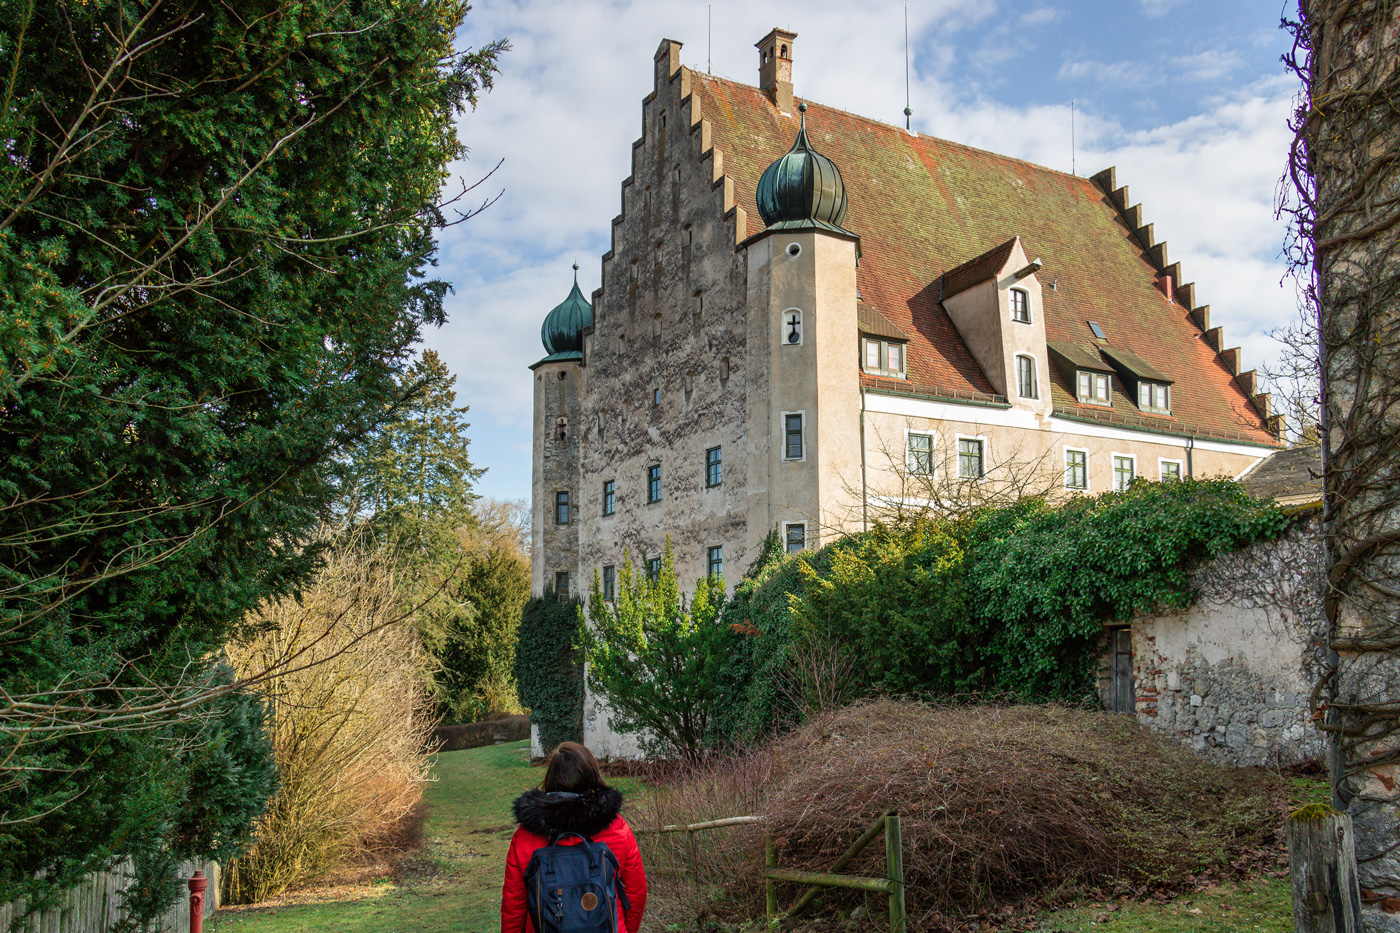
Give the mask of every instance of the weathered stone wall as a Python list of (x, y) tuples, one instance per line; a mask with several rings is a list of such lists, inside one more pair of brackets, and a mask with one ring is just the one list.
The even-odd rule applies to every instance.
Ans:
[[(1182, 613), (1144, 616), (1131, 622), (1136, 713), (1143, 725), (1184, 742), (1218, 762), (1236, 765), (1283, 765), (1324, 754), (1323, 735), (1309, 721), (1309, 696), (1318, 673), (1322, 625), (1321, 588), (1321, 541), (1315, 524), (1281, 539), (1221, 557), (1199, 570), (1193, 579), (1200, 595), (1194, 606)], [(1107, 704), (1107, 667), (1105, 663), (1104, 698)]]

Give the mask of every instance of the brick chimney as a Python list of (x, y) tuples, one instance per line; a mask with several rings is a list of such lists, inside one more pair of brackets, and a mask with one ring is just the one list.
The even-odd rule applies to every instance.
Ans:
[(781, 112), (790, 114), (794, 112), (792, 74), (793, 41), (796, 37), (796, 33), (775, 28), (755, 45), (760, 52), (760, 63), (759, 86), (770, 98)]

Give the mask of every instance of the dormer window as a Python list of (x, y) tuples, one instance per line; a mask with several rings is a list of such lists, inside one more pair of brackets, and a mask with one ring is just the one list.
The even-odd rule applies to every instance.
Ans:
[(1157, 413), (1170, 414), (1170, 386), (1166, 384), (1144, 381), (1138, 383), (1139, 406), (1141, 410)]
[(862, 339), (862, 364), (865, 372), (870, 374), (904, 378), (906, 365), (905, 343), (867, 337)]
[(1077, 380), (1077, 393), (1079, 402), (1087, 404), (1111, 405), (1111, 377), (1107, 374), (1079, 370)]
[(1031, 318), (1029, 294), (1026, 290), (1013, 287), (1010, 291), (1011, 313), (1013, 321), (1027, 324), (1031, 323)]

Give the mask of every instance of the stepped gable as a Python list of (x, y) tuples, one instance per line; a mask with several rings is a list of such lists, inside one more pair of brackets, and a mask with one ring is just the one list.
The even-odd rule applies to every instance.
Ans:
[[(843, 225), (863, 241), (857, 284), (864, 302), (909, 336), (908, 390), (938, 396), (988, 398), (994, 391), (940, 304), (940, 276), (972, 260), (991, 255), (1019, 234), (1027, 254), (1045, 260), (1039, 273), (1048, 341), (1093, 346), (1088, 320), (1101, 324), (1109, 345), (1130, 351), (1173, 379), (1173, 416), (1142, 415), (1117, 378), (1114, 409), (1078, 404), (1073, 387), (1052, 367), (1051, 390), (1056, 413), (1272, 445), (1267, 396), (1255, 395), (1253, 373), (1239, 373), (1237, 349), (1221, 352), (1221, 335), (1209, 328), (1208, 309), (1192, 309), (1194, 286), (1173, 287), (1175, 300), (1165, 297), (1159, 283), (1166, 257), (1162, 244), (1144, 245), (1140, 232), (1098, 182), (870, 120), (808, 100), (807, 133), (813, 146), (840, 166), (849, 206)], [(765, 168), (788, 151), (799, 121), (782, 115), (759, 89), (684, 68), (694, 101), (702, 110), (713, 147), (723, 154), (725, 186), (732, 185), (738, 241), (763, 231), (754, 190)], [(888, 386), (892, 380), (866, 378), (867, 384)], [(1165, 268), (1179, 281), (1179, 265)]]

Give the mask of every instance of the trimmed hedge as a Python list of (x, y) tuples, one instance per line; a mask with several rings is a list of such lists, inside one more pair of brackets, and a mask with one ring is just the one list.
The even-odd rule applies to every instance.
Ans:
[(438, 727), (434, 729), (431, 742), (437, 751), (453, 751), (495, 744), (497, 735), (504, 735), (503, 741), (515, 741), (530, 738), (530, 717), (523, 715), (506, 715), (492, 714), (492, 718), (479, 722)]

